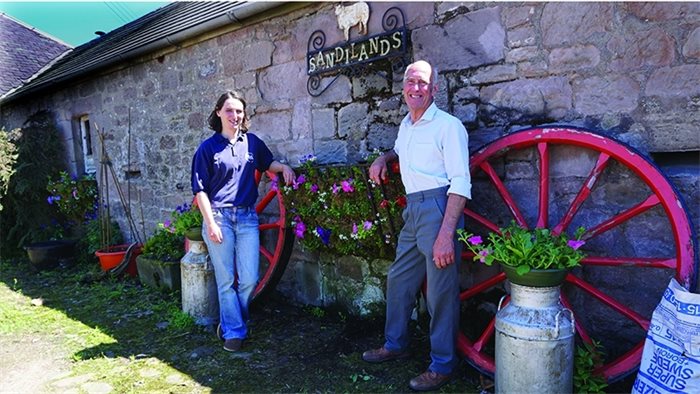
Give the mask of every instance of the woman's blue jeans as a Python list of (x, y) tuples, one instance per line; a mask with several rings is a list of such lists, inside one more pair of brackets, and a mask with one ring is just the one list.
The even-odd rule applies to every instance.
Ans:
[(247, 323), (249, 316), (249, 303), (258, 280), (259, 266), (259, 219), (254, 207), (244, 208), (231, 207), (225, 208), (213, 209), (214, 219), (221, 229), (223, 237), (222, 243), (216, 243), (209, 238), (206, 222), (203, 226), (203, 236), (207, 246), (210, 259), (214, 269), (218, 292), (221, 326), (224, 339), (244, 339), (247, 335)]

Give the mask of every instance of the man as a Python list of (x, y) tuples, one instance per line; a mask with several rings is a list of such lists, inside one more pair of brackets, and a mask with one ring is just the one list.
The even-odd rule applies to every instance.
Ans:
[(409, 344), (408, 325), (417, 294), (424, 279), (427, 279), (427, 306), (430, 318), (431, 363), (427, 371), (408, 382), (412, 390), (421, 391), (435, 390), (449, 382), (458, 362), (455, 346), (459, 320), (459, 302), (458, 265), (461, 249), (456, 238), (456, 228), (463, 225), (463, 212), (467, 197), (471, 199), (471, 182), (468, 163), (468, 135), (460, 120), (437, 108), (433, 101), (437, 90), (437, 71), (426, 61), (418, 61), (407, 66), (403, 81), (403, 97), (410, 111), (403, 120), (393, 149), (374, 160), (369, 170), (371, 180), (378, 183), (387, 177), (387, 162), (399, 159), (401, 178), (407, 192), (407, 206), (404, 213), (405, 224), (400, 233), (395, 258), (387, 276), (387, 311), (385, 327), (385, 344), (380, 348), (363, 352), (362, 359), (368, 362), (377, 363), (409, 357)]

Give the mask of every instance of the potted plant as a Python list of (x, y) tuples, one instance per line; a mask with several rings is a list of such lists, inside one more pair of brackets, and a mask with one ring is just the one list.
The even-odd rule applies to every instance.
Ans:
[(459, 238), (474, 255), (474, 261), (479, 261), (490, 267), (495, 261), (500, 264), (511, 283), (537, 287), (555, 286), (563, 282), (569, 270), (579, 265), (585, 255), (578, 249), (586, 243), (581, 239), (585, 231), (583, 227), (579, 228), (571, 239), (565, 234), (555, 234), (545, 228), (526, 229), (513, 222), (509, 226), (488, 234), (488, 242), (484, 242), (481, 236), (470, 233), (462, 229), (457, 230)]
[(167, 221), (164, 226), (171, 227), (174, 233), (178, 235), (183, 236), (189, 240), (196, 241), (203, 241), (202, 234), (201, 236), (202, 230), (203, 218), (196, 203), (195, 199), (192, 204), (185, 203), (177, 207), (176, 208), (171, 215), (172, 219), (169, 224)]
[(136, 263), (140, 281), (144, 284), (158, 288), (172, 290), (179, 290), (181, 286), (180, 265), (180, 259), (184, 256), (183, 241), (183, 237), (172, 231), (172, 229), (160, 224), (159, 227), (151, 237), (147, 239), (142, 248), (142, 253), (136, 257)]
[(24, 247), (32, 264), (38, 269), (45, 269), (57, 267), (59, 263), (69, 265), (73, 262), (75, 253), (75, 246), (84, 235), (82, 230), (88, 222), (95, 219), (97, 208), (97, 186), (94, 178), (90, 175), (84, 175), (80, 177), (70, 176), (66, 171), (61, 171), (56, 179), (49, 179), (46, 188), (48, 193), (47, 202), (57, 213), (50, 224), (41, 226), (45, 236), (43, 241), (29, 244)]

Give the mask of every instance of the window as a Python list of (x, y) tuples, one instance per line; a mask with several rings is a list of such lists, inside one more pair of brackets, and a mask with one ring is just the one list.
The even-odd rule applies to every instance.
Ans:
[(95, 173), (96, 171), (94, 162), (94, 158), (92, 146), (91, 132), (89, 118), (86, 114), (79, 119), (82, 144), (83, 161), (85, 166), (85, 173)]

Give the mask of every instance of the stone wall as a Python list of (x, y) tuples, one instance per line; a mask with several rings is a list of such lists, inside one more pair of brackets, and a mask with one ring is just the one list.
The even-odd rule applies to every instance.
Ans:
[[(700, 184), (698, 156), (700, 141), (700, 9), (699, 3), (440, 3), (371, 3), (370, 34), (381, 32), (381, 16), (391, 5), (403, 9), (410, 32), (413, 59), (428, 59), (438, 68), (440, 89), (436, 99), (439, 106), (460, 118), (468, 128), (471, 150), (508, 133), (529, 126), (555, 123), (588, 128), (617, 138), (656, 160), (685, 198), (696, 224), (700, 216)], [(189, 183), (191, 157), (199, 142), (210, 134), (205, 123), (217, 97), (226, 89), (237, 89), (248, 99), (253, 131), (264, 139), (277, 157), (294, 165), (305, 154), (314, 153), (322, 163), (354, 163), (362, 160), (374, 149), (390, 149), (406, 109), (400, 97), (401, 85), (372, 74), (350, 78), (342, 76), (319, 98), (306, 93), (306, 41), (314, 30), (323, 29), (328, 43), (341, 42), (343, 34), (336, 26), (333, 4), (315, 3), (285, 15), (221, 35), (73, 84), (69, 87), (1, 108), (5, 130), (20, 126), (29, 114), (45, 107), (53, 111), (70, 147), (78, 151), (76, 117), (87, 114), (105, 136), (105, 146), (124, 189), (129, 177), (132, 208), (148, 234), (178, 205), (192, 200)], [(280, 289), (299, 302), (320, 305), (331, 301), (322, 291), (323, 281), (308, 281), (320, 272), (319, 257), (296, 249)], [(111, 210), (124, 229), (128, 228), (114, 190)], [(100, 152), (99, 138), (93, 137), (96, 152)]]

